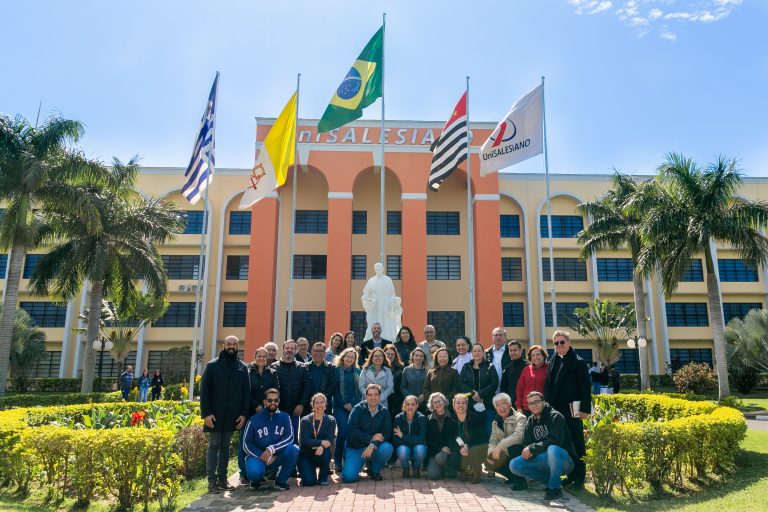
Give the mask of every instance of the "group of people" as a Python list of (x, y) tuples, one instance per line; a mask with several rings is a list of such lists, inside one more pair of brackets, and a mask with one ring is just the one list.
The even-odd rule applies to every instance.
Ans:
[(589, 375), (591, 379), (593, 394), (601, 394), (603, 388), (611, 388), (613, 393), (619, 393), (621, 386), (620, 379), (620, 375), (613, 365), (609, 370), (606, 365), (595, 361), (589, 369)]
[(587, 364), (572, 350), (568, 332), (556, 331), (553, 336), (554, 354), (550, 358), (545, 349), (537, 344), (528, 348), (529, 362), (519, 341), (508, 341), (503, 327), (492, 330), (493, 343), (487, 350), (462, 335), (450, 349), (437, 338), (434, 326), (424, 327), (424, 340), (417, 343), (410, 328), (402, 326), (394, 342), (381, 338), (381, 326), (372, 325), (372, 338), (357, 345), (353, 332), (332, 334), (327, 347), (322, 341), (310, 345), (305, 338), (285, 340), (278, 360), (278, 346), (271, 342), (256, 350), (253, 362), (247, 365), (238, 358), (238, 338), (229, 335), (219, 356), (208, 363), (203, 374), (200, 393), (201, 412), (209, 438), (207, 469), (210, 493), (234, 488), (226, 481), (229, 449), (234, 431), (241, 430), (238, 455), (241, 483), (258, 489), (268, 476), (284, 491), (291, 476), (299, 476), (302, 486), (327, 485), (333, 471), (346, 483), (357, 481), (364, 466), (369, 479), (382, 480), (381, 469), (398, 460), (404, 478), (455, 478), (478, 483), (483, 472), (503, 475), (515, 491), (527, 488), (527, 478), (547, 483), (546, 499), (560, 497), (562, 485), (582, 486), (585, 477), (583, 421), (591, 412), (591, 387)]
[[(160, 399), (162, 389), (165, 384), (162, 374), (160, 370), (156, 370), (153, 376), (149, 376), (149, 370), (145, 368), (142, 373), (138, 378), (136, 384), (138, 391), (138, 396), (137, 398), (139, 402), (145, 402), (148, 400), (150, 388), (151, 390), (151, 400), (156, 400)], [(129, 395), (132, 390), (134, 378), (133, 368), (131, 365), (127, 365), (124, 371), (120, 374), (119, 381), (121, 393), (123, 400), (128, 400)]]

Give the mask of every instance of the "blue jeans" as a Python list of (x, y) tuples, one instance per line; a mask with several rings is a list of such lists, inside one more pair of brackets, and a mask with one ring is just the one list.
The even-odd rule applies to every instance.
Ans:
[(343, 460), (346, 443), (349, 413), (343, 406), (334, 406), (333, 410), (333, 414), (336, 420), (337, 428), (337, 433), (334, 457), (335, 463), (337, 467), (341, 467), (343, 464)]
[(557, 489), (561, 488), (561, 475), (568, 474), (573, 470), (574, 464), (572, 459), (567, 451), (556, 445), (550, 445), (545, 453), (541, 453), (527, 460), (520, 456), (513, 459), (509, 465), (510, 471), (514, 474), (519, 476), (546, 483), (549, 489)]
[(599, 382), (592, 382), (592, 393), (596, 395), (599, 395), (601, 391), (602, 384)]
[[(252, 482), (261, 482), (267, 470), (278, 470), (276, 481), (279, 483), (287, 483), (293, 470), (296, 466), (297, 460), (299, 456), (299, 448), (295, 445), (289, 444), (282, 449), (276, 454), (274, 462), (269, 465), (265, 464), (259, 457), (250, 455), (246, 456), (245, 461), (247, 478)], [(255, 454), (260, 455), (264, 452), (256, 449)]]
[[(342, 472), (342, 478), (343, 482), (348, 483), (359, 481), (359, 473), (366, 461), (362, 456), (365, 448), (354, 448), (346, 447), (344, 454), (344, 464)], [(393, 446), (388, 442), (382, 442), (376, 450), (374, 450), (373, 454), (369, 461), (371, 473), (378, 474), (390, 459), (393, 452)]]
[(326, 484), (329, 480), (330, 470), (331, 448), (323, 450), (321, 456), (300, 454), (298, 460), (298, 469), (301, 479), (301, 485), (304, 487), (315, 486), (318, 482)]
[(485, 421), (486, 435), (489, 439), (492, 431), (492, 425), (497, 413), (496, 413), (495, 409), (487, 409), (483, 413)]
[(127, 401), (131, 390), (130, 386), (129, 388), (121, 388), (122, 399), (126, 401)]
[(139, 402), (146, 402), (147, 400), (148, 393), (149, 389), (148, 387), (144, 388), (139, 388)]
[(407, 469), (411, 467), (414, 469), (420, 469), (423, 465), (424, 461), (426, 457), (427, 449), (426, 445), (420, 445), (422, 444), (411, 447), (404, 445), (398, 446), (396, 450), (398, 460), (399, 460), (403, 469)]

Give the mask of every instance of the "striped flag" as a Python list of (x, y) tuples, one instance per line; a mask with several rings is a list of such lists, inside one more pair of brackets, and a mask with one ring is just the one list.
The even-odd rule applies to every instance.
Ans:
[(215, 168), (215, 131), (214, 126), (216, 101), (219, 73), (217, 72), (207, 103), (201, 123), (200, 130), (195, 142), (192, 156), (185, 174), (186, 181), (182, 189), (182, 194), (191, 204), (195, 204), (201, 197), (203, 192), (212, 181)]
[(432, 145), (431, 149), (433, 156), (429, 179), (429, 188), (433, 191), (437, 191), (440, 185), (468, 155), (467, 148), (468, 134), (466, 106), (466, 91), (455, 107), (452, 114), (446, 123), (439, 137)]

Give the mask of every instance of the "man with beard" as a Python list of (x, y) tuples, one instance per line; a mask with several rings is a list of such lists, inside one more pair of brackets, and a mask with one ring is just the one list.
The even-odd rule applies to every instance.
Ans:
[(520, 342), (516, 340), (512, 340), (507, 344), (508, 352), (510, 358), (502, 373), (500, 385), (500, 391), (508, 394), (512, 397), (516, 397), (517, 383), (524, 369), (529, 363), (523, 356), (523, 350)]
[(208, 492), (214, 493), (235, 488), (227, 482), (227, 470), (231, 440), (234, 431), (240, 429), (245, 425), (250, 406), (250, 385), (247, 367), (238, 357), (239, 339), (234, 336), (226, 336), (224, 343), (224, 347), (219, 356), (208, 363), (202, 376), (200, 391), (200, 401), (201, 415), (204, 421), (204, 431), (208, 433), (208, 446), (206, 458), (206, 469), (208, 481)]
[(309, 373), (305, 364), (296, 361), (297, 343), (292, 339), (284, 341), (282, 358), (271, 365), (277, 372), (281, 400), (278, 408), (289, 415), (294, 432), (298, 432), (299, 421), (308, 402), (310, 397)]
[(336, 394), (338, 386), (338, 376), (337, 369), (335, 365), (325, 360), (326, 351), (325, 346), (322, 342), (317, 342), (312, 347), (311, 353), (312, 357), (311, 361), (307, 365), (307, 371), (309, 375), (310, 388), (309, 395), (314, 396), (318, 393), (323, 393), (326, 397), (326, 412), (332, 415), (332, 397)]
[(244, 447), (246, 454), (245, 462), (247, 475), (251, 489), (258, 489), (263, 482), (265, 473), (269, 471), (276, 472), (276, 478), (275, 485), (281, 490), (289, 490), (288, 480), (296, 465), (299, 455), (299, 449), (294, 443), (295, 436), (289, 415), (278, 410), (280, 395), (277, 389), (272, 388), (265, 392), (264, 405), (262, 411), (250, 417), (244, 432)]
[(381, 348), (383, 349), (388, 345), (392, 344), (392, 341), (381, 338), (382, 328), (378, 321), (371, 326), (372, 339), (364, 340), (360, 346), (359, 357), (359, 364), (361, 367), (367, 362), (370, 352), (375, 348)]

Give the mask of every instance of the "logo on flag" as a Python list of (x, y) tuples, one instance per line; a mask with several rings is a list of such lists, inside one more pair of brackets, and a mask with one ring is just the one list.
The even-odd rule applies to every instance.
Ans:
[(191, 204), (195, 204), (200, 198), (203, 192), (212, 181), (215, 168), (215, 109), (219, 74), (217, 71), (206, 106), (197, 138), (194, 145), (192, 156), (185, 174), (187, 179), (182, 188), (182, 194)]
[(468, 133), (466, 107), (466, 91), (455, 107), (451, 116), (445, 125), (439, 137), (432, 145), (431, 149), (433, 156), (429, 179), (429, 188), (433, 191), (437, 191), (442, 183), (467, 156)]
[(480, 151), (481, 162), (480, 175), (485, 176), (491, 173), (516, 164), (543, 152), (543, 86), (540, 85), (518, 100), (511, 108), (504, 118), (496, 127), (489, 138), (483, 144)]

